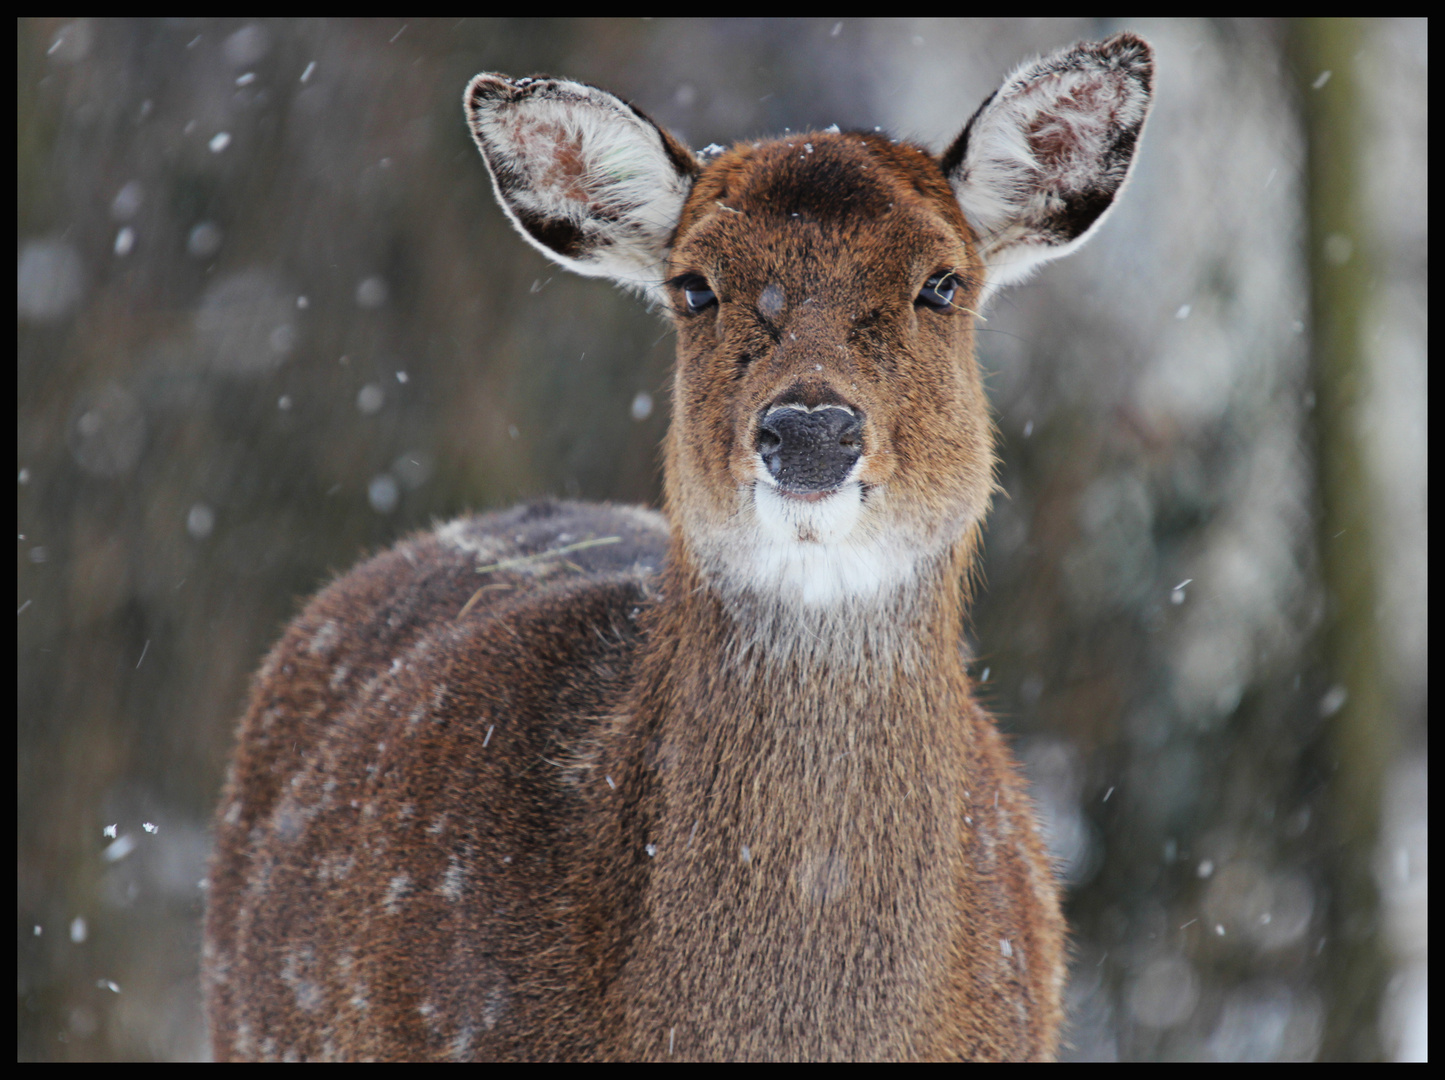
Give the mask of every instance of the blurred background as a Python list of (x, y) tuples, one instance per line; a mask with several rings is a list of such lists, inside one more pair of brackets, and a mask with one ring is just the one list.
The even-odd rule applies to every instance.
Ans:
[(1068, 888), (1073, 944), (1068, 1058), (1094, 1059), (1424, 1058), (1427, 1046), (1427, 696), (1426, 353), (1428, 25), (1422, 20), (1343, 23), (1036, 21), (72, 21), (20, 20), (17, 44), (17, 1054), (20, 1059), (196, 1059), (208, 1053), (197, 983), (208, 827), (251, 671), (304, 597), (366, 553), (439, 519), (544, 493), (657, 504), (673, 333), (627, 294), (556, 270), (509, 230), (462, 121), (461, 88), (477, 70), (569, 75), (624, 95), (693, 146), (839, 123), (946, 145), (1002, 76), (1028, 56), (1130, 27), (1157, 47), (1157, 100), (1123, 204), (1087, 249), (998, 298), (980, 332), (1003, 461), (974, 626), (974, 673), (1031, 775)]

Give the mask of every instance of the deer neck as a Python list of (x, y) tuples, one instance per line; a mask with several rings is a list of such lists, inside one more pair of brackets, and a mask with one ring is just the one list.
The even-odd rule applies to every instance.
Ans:
[(818, 610), (724, 597), (705, 582), (676, 542), (649, 645), (639, 706), (656, 720), (644, 767), (652, 791), (644, 911), (630, 966), (638, 1037), (671, 1040), (675, 1054), (749, 1056), (749, 1048), (790, 1047), (803, 1057), (831, 1053), (884, 1058), (918, 1051), (908, 1041), (941, 987), (956, 906), (955, 883), (970, 701), (960, 650), (962, 545), (892, 594)]

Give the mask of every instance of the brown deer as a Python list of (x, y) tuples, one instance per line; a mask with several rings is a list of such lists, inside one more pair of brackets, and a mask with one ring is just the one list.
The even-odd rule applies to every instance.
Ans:
[(217, 818), (203, 961), (208, 1014), (217, 1058), (536, 1059), (1039, 1059), (1057, 1050), (1066, 949), (1056, 883), (1020, 773), (972, 690), (961, 643), (970, 570), (995, 481), (990, 415), (974, 354), (974, 320), (986, 292), (1079, 245), (1107, 213), (1128, 175), (1152, 94), (1152, 51), (1138, 36), (1121, 34), (1021, 67), (985, 102), (941, 156), (873, 132), (818, 131), (697, 155), (618, 97), (572, 81), (479, 74), (465, 90), (465, 111), (502, 206), (526, 240), (566, 267), (635, 287), (665, 307), (679, 335), (663, 512), (552, 501), (459, 520), (406, 540), (333, 582), (295, 619), (258, 674)]

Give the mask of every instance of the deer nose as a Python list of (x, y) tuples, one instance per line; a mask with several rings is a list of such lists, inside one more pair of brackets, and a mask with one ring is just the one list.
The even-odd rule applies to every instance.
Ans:
[(800, 405), (787, 404), (768, 407), (759, 422), (756, 447), (771, 476), (784, 491), (805, 495), (825, 492), (839, 487), (861, 453), (862, 419), (856, 411), (845, 406), (829, 405), (809, 409)]

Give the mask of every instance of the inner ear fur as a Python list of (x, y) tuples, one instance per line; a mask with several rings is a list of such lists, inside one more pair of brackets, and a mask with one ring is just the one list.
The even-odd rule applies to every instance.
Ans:
[(1096, 229), (1114, 203), (1133, 166), (1137, 144), (1151, 103), (1154, 73), (1152, 47), (1133, 33), (1119, 33), (1101, 42), (1081, 43), (1016, 69), (980, 107), (939, 161), (965, 214), (978, 234), (991, 288), (1024, 279), (1041, 264), (1075, 250)]
[(659, 300), (674, 232), (699, 164), (690, 150), (640, 111), (616, 96), (586, 84), (553, 78), (514, 78), (487, 72), (472, 79), (463, 98), (469, 126), (491, 175), (497, 199), (522, 237), (550, 258), (581, 275), (607, 277)]

